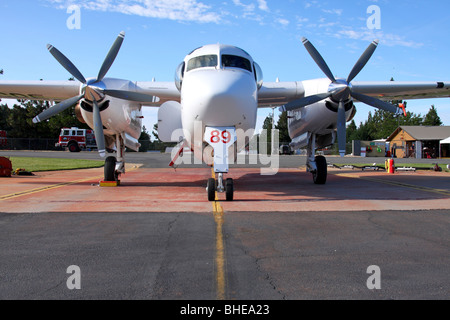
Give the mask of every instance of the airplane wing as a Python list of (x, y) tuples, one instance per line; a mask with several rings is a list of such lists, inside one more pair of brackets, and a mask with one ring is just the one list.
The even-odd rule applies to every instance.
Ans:
[(352, 91), (358, 93), (363, 94), (387, 101), (388, 100), (399, 100), (420, 99), (435, 98), (450, 97), (450, 82), (399, 82), (395, 81), (381, 82), (360, 82), (354, 81), (352, 84)]
[[(10, 80), (6, 81), (0, 81), (0, 98), (11, 99), (43, 100), (52, 101), (62, 101), (78, 95), (80, 91), (81, 83), (77, 81), (19, 81)], [(173, 82), (129, 82), (130, 84), (125, 90), (121, 90), (121, 93), (129, 93), (135, 102), (137, 97), (131, 95), (135, 93), (141, 94), (143, 98), (142, 105), (158, 106), (167, 101), (171, 100), (180, 101), (180, 94)], [(152, 102), (148, 102), (145, 96), (152, 96), (156, 98)]]
[(70, 98), (79, 94), (80, 84), (78, 81), (0, 81), (0, 98), (2, 98), (36, 100), (61, 101)]
[[(395, 100), (403, 100), (422, 99), (450, 97), (450, 82), (403, 82), (397, 81), (369, 82), (355, 81), (351, 84), (352, 88), (352, 92), (362, 94), (382, 100), (386, 101)], [(312, 80), (293, 82), (274, 82), (264, 83), (259, 92), (258, 99), (258, 106), (261, 108), (281, 106), (295, 100), (305, 98), (309, 96), (305, 94), (305, 87), (311, 88), (318, 87), (317, 83), (325, 79), (319, 79), (317, 80)], [(313, 94), (322, 93), (312, 89)], [(359, 102), (356, 98), (354, 102)]]
[(286, 104), (291, 101), (301, 98), (305, 97), (305, 91), (302, 82), (264, 82), (258, 93), (258, 108), (275, 107), (280, 106)]
[(150, 104), (146, 103), (143, 105), (150, 106), (159, 106), (165, 102), (170, 101), (175, 101), (180, 102), (181, 96), (180, 98), (180, 93), (176, 86), (174, 82), (157, 82), (153, 81), (151, 82), (136, 82), (136, 91), (142, 94), (159, 98), (155, 102)]

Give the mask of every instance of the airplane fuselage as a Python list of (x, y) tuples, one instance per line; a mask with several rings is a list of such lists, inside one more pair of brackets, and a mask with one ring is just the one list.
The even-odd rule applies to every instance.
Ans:
[(245, 137), (252, 136), (256, 125), (258, 101), (257, 97), (258, 91), (257, 77), (255, 76), (256, 68), (252, 58), (244, 51), (236, 47), (223, 45), (208, 45), (195, 50), (184, 59), (180, 76), (183, 80), (180, 84), (181, 102), (181, 117), (184, 134), (191, 148), (203, 151), (208, 147), (203, 138), (206, 127), (234, 127), (238, 135), (236, 150), (244, 149), (246, 141)]

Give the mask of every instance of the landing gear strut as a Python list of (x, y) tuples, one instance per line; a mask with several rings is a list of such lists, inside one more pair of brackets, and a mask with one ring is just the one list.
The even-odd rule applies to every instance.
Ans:
[(208, 199), (210, 201), (215, 201), (216, 197), (216, 191), (221, 193), (225, 192), (227, 201), (233, 201), (234, 188), (233, 179), (227, 178), (224, 184), (223, 174), (229, 172), (228, 157), (228, 150), (235, 142), (237, 140), (235, 127), (206, 127), (205, 129), (204, 140), (211, 145), (213, 149), (214, 165), (214, 171), (217, 177), (217, 181), (213, 178), (208, 179), (207, 187)]
[(316, 136), (315, 134), (311, 134), (307, 149), (307, 161), (306, 165), (307, 167), (307, 171), (312, 173), (313, 177), (314, 184), (320, 184), (322, 185), (326, 183), (327, 177), (327, 163), (325, 157), (321, 156), (315, 156)]

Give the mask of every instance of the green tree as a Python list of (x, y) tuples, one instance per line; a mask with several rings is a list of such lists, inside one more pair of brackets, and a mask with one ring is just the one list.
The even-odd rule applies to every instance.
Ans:
[(139, 142), (141, 143), (141, 147), (139, 148), (139, 152), (147, 152), (150, 148), (151, 138), (149, 133), (148, 133), (146, 128), (145, 125), (142, 128), (141, 134), (139, 138)]
[(271, 144), (272, 126), (272, 116), (270, 115), (266, 117), (263, 124), (263, 129), (267, 130), (266, 131), (266, 134), (262, 134), (260, 135), (260, 139), (265, 139), (267, 142), (267, 154), (271, 154)]
[(282, 112), (275, 127), (275, 128), (279, 130), (279, 141), (282, 143), (290, 143), (291, 139), (289, 135), (288, 126), (288, 121), (287, 112), (285, 111), (283, 112)]
[(163, 142), (159, 139), (158, 132), (158, 123), (155, 123), (153, 127), (153, 129), (152, 133), (156, 140), (155, 141), (159, 142)]
[(60, 132), (61, 128), (66, 127), (90, 128), (86, 124), (79, 122), (74, 112), (74, 108), (69, 108), (45, 121), (36, 124), (32, 123), (32, 119), (41, 112), (51, 107), (51, 103), (47, 101), (18, 100), (18, 104), (15, 104), (12, 108), (2, 107), (0, 112), (2, 119), (0, 123), (7, 128), (9, 137), (14, 138), (48, 138), (53, 139), (57, 138)]
[(0, 129), (3, 130), (9, 131), (10, 129), (9, 125), (7, 120), (10, 112), (10, 110), (7, 104), (3, 104), (1, 105), (0, 106)]
[(443, 124), (440, 118), (434, 105), (432, 105), (428, 112), (423, 119), (423, 123), (422, 124), (426, 126), (440, 126)]
[(356, 139), (355, 138), (356, 134), (358, 129), (354, 120), (353, 120), (347, 125), (346, 132), (346, 140), (347, 142), (351, 142), (353, 140), (358, 140)]

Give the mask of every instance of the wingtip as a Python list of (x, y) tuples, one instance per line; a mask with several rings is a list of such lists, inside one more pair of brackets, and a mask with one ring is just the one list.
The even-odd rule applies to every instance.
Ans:
[(47, 44), (46, 46), (49, 51), (54, 47), (50, 44)]
[(119, 34), (120, 37), (124, 38), (125, 36), (125, 31), (121, 31)]
[(35, 125), (36, 124), (40, 122), (40, 120), (38, 116), (37, 116), (33, 118), (32, 121)]

